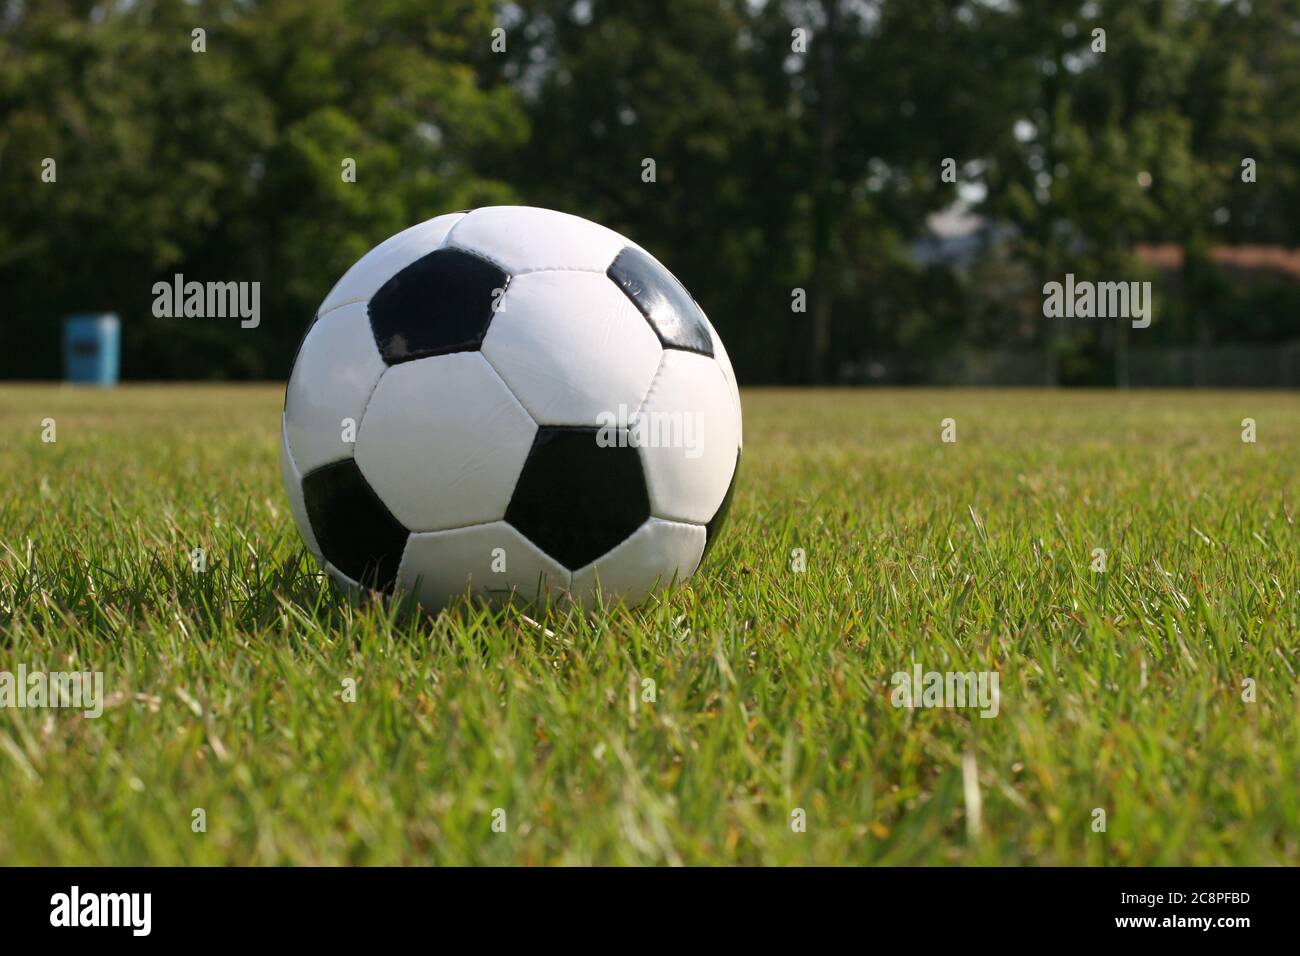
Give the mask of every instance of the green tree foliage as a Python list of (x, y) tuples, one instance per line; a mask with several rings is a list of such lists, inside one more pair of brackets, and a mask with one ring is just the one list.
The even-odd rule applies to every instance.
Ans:
[[(114, 309), (126, 317), (126, 375), (140, 377), (283, 376), (310, 312), (350, 263), (386, 236), (436, 213), (495, 202), (529, 202), (585, 215), (635, 237), (680, 275), (722, 331), (744, 381), (834, 381), (846, 360), (948, 356), (970, 346), (1047, 349), (1046, 380), (1102, 383), (1121, 373), (1129, 334), (1117, 324), (1087, 328), (1043, 319), (1041, 285), (1068, 272), (1117, 279), (1144, 278), (1132, 252), (1138, 242), (1176, 242), (1185, 264), (1146, 342), (1271, 341), (1294, 335), (1294, 291), (1269, 283), (1244, 286), (1212, 262), (1218, 243), (1300, 244), (1300, 0), (532, 0), (526, 2), (379, 0), (359, 6), (338, 0), (140, 0), (127, 4), (73, 0), (0, 0), (0, 280), (6, 338), (25, 346), (0, 350), (0, 375), (57, 376), (58, 319), (73, 310)], [(191, 279), (261, 281), (264, 326), (254, 333), (220, 321), (153, 319), (151, 284), (179, 271)], [(954, 204), (993, 223), (995, 240), (971, 267), (919, 262), (913, 247), (932, 215)], [(40, 182), (45, 157), (57, 160), (58, 183)], [(1242, 182), (1241, 162), (1255, 160), (1257, 182)], [(206, 29), (206, 53), (193, 52), (193, 29)], [(356, 161), (356, 183), (343, 181), (343, 160)], [(940, 175), (946, 159), (956, 164), (957, 183)]]
[[(493, 23), (488, 3), (374, 2), (362, 8), (339, 0), (278, 0), (271, 2), (148, 0), (127, 5), (51, 0), (37, 4), (9, 2), (0, 18), (0, 284), (5, 294), (7, 335), (25, 343), (22, 353), (0, 355), (0, 372), (53, 377), (58, 374), (58, 321), (71, 310), (114, 309), (125, 316), (125, 374), (146, 377), (283, 376), (313, 308), (347, 267), (381, 238), (441, 211), (512, 199), (510, 186), (479, 174), (476, 154), (515, 146), (528, 136), (515, 91), (502, 84), (485, 85), (475, 61)], [(179, 272), (188, 279), (261, 282), (262, 327), (242, 331), (234, 321), (153, 319), (152, 284)], [(40, 182), (43, 158), (57, 161), (57, 183)], [(344, 182), (344, 160), (356, 161), (356, 182)], [(204, 29), (206, 52), (195, 52), (195, 29)]]
[[(498, 170), (531, 202), (579, 212), (624, 230), (665, 260), (702, 301), (750, 379), (820, 382), (833, 374), (835, 356), (868, 348), (923, 345), (940, 336), (954, 313), (922, 302), (931, 283), (910, 258), (908, 243), (930, 211), (953, 198), (938, 176), (941, 157), (976, 155), (988, 144), (992, 117), (1009, 106), (998, 66), (985, 60), (984, 39), (1004, 14), (983, 10), (966, 17), (948, 0), (879, 4), (824, 2), (752, 4), (738, 0), (675, 0), (669, 3), (551, 1), (531, 4), (512, 34), (522, 36), (501, 69), (523, 89), (537, 135), (524, 151), (503, 157)], [(803, 289), (807, 311), (791, 311), (794, 289)], [(657, 180), (643, 182), (642, 163), (654, 159)]]
[[(1162, 298), (1162, 319), (1149, 333), (1149, 341), (1207, 343), (1215, 336), (1232, 341), (1223, 277), (1206, 262), (1210, 246), (1224, 242), (1297, 243), (1296, 220), (1285, 223), (1266, 210), (1290, 208), (1297, 198), (1295, 139), (1300, 127), (1300, 88), (1295, 81), (1300, 5), (1292, 0), (1234, 3), (1169, 0), (1028, 0), (1009, 24), (1024, 93), (990, 156), (986, 212), (1018, 226), (1017, 254), (1038, 286), (1072, 271), (1080, 277), (1144, 278), (1132, 255), (1138, 241), (1175, 243), (1185, 250), (1180, 298)], [(1098, 346), (1123, 354), (1129, 334), (1120, 322), (1081, 328), (1041, 319), (1037, 339), (1049, 345), (1047, 381), (1107, 382), (1112, 363), (1097, 356)], [(1269, 182), (1243, 183), (1240, 163), (1255, 155), (1274, 178)], [(1294, 334), (1275, 313), (1275, 335)]]

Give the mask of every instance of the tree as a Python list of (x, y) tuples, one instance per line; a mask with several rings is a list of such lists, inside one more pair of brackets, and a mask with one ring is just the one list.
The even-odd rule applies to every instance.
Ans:
[[(508, 185), (479, 175), (475, 154), (520, 143), (528, 132), (513, 89), (484, 82), (477, 62), (489, 45), (492, 14), (487, 1), (429, 5), (415, 0), (390, 0), (370, 6), (363, 17), (342, 0), (286, 0), (258, 3), (217, 0), (199, 5), (167, 0), (113, 6), (53, 0), (38, 5), (9, 3), (0, 19), (0, 199), (0, 280), (8, 307), (7, 330), (23, 336), (30, 349), (0, 356), (6, 374), (52, 377), (57, 374), (58, 318), (72, 310), (109, 308), (123, 313), (128, 375), (269, 377), (286, 375), (296, 341), (332, 284), (357, 257), (393, 232), (440, 212), (512, 198)], [(156, 319), (151, 315), (152, 285), (179, 271), (191, 279), (261, 282), (263, 323), (254, 331), (217, 319)], [(57, 160), (58, 182), (44, 184), (38, 178), (43, 157)], [(355, 159), (356, 182), (344, 181), (343, 163)], [(202, 28), (206, 52), (196, 52), (193, 30)]]

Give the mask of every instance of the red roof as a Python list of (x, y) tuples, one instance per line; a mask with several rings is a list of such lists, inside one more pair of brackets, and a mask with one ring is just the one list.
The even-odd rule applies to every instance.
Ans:
[[(1267, 270), (1281, 273), (1296, 281), (1300, 281), (1300, 249), (1290, 249), (1280, 246), (1242, 245), (1238, 246), (1216, 246), (1209, 251), (1209, 259), (1219, 265), (1242, 270)], [(1184, 256), (1184, 248), (1178, 244), (1166, 243), (1149, 245), (1139, 244), (1136, 248), (1136, 255), (1141, 262), (1157, 268), (1175, 270), (1182, 268)]]

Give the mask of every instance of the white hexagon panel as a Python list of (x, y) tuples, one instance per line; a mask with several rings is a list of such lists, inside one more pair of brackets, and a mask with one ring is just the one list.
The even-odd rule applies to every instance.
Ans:
[(597, 425), (605, 412), (618, 416), (620, 406), (628, 419), (640, 405), (660, 364), (664, 349), (647, 322), (626, 296), (603, 274), (552, 270), (512, 277), (485, 338), (481, 350), (540, 425)]
[(430, 609), (441, 608), (468, 592), (490, 600), (505, 601), (517, 599), (527, 602), (563, 594), (570, 584), (570, 572), (543, 552), (508, 523), (498, 521), (447, 531), (413, 534), (408, 541), (398, 575), (398, 585), (403, 591), (414, 594), (423, 606)]
[(387, 371), (376, 386), (359, 429), (356, 458), (363, 476), (395, 517), (410, 531), (441, 531), (502, 519), (537, 430), (535, 423), (491, 365), (477, 352), (463, 352), (396, 365)]
[(446, 240), (446, 246), (475, 253), (497, 264), (510, 275), (553, 270), (604, 272), (627, 242), (620, 235), (600, 225), (570, 214), (535, 207), (499, 206), (475, 209), (452, 228)]
[(682, 351), (668, 351), (649, 393), (635, 418), (635, 427), (644, 435), (639, 444), (645, 466), (652, 515), (665, 519), (703, 524), (710, 522), (726, 498), (735, 472), (740, 446), (739, 418), (729, 385), (718, 362), (711, 357)]
[(304, 475), (323, 465), (351, 457), (357, 429), (374, 387), (386, 368), (373, 339), (364, 304), (354, 303), (334, 310), (315, 321), (302, 342), (287, 388), (284, 415), (285, 436), (298, 470)]
[(582, 605), (591, 606), (596, 603), (598, 593), (630, 605), (641, 604), (652, 594), (663, 590), (673, 583), (689, 578), (699, 565), (706, 545), (706, 529), (700, 525), (667, 521), (651, 517), (627, 539), (592, 563), (572, 574), (571, 597)]

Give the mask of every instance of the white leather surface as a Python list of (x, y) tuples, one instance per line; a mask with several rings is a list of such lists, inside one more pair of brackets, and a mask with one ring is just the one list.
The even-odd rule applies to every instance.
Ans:
[(527, 206), (498, 206), (475, 209), (454, 225), (444, 245), (475, 252), (497, 263), (512, 275), (552, 269), (604, 272), (627, 242), (620, 235), (602, 226), (579, 217), (556, 211)]
[(536, 425), (480, 352), (465, 352), (426, 358), (393, 366), (385, 372), (375, 389), (359, 431), (356, 458), (363, 475), (394, 516), (411, 532), (444, 530), (503, 518), (512, 492), (535, 435)]
[(300, 474), (305, 475), (322, 465), (353, 457), (353, 443), (344, 441), (343, 419), (350, 418), (359, 425), (372, 390), (386, 368), (374, 341), (364, 303), (355, 303), (337, 309), (322, 317), (312, 326), (302, 345), (287, 387), (285, 421), (290, 450)]
[(706, 355), (666, 349), (663, 362), (637, 419), (646, 418), (648, 428), (659, 415), (659, 421), (672, 421), (674, 416), (693, 416), (697, 450), (666, 445), (639, 448), (644, 466), (652, 516), (704, 525), (712, 519), (725, 496), (735, 468), (740, 426), (731, 391), (718, 362)]
[(664, 351), (648, 322), (611, 280), (602, 274), (571, 272), (542, 272), (512, 278), (482, 345), (483, 353), (540, 425), (595, 425), (601, 411), (617, 415), (619, 403), (626, 406), (628, 417), (635, 412), (651, 383)]
[(526, 602), (543, 597), (548, 588), (558, 598), (569, 585), (569, 572), (542, 552), (505, 521), (446, 531), (414, 534), (409, 538), (398, 575), (399, 588), (414, 595), (427, 610), (436, 610), (455, 600), (468, 589), (481, 596), (503, 602), (513, 595)]
[(706, 539), (705, 529), (701, 526), (650, 518), (626, 540), (590, 565), (573, 572), (571, 589), (572, 599), (588, 608), (594, 605), (598, 588), (607, 603), (618, 599), (631, 606), (641, 603), (650, 595), (668, 587), (675, 578), (679, 583), (690, 577), (700, 562)]

